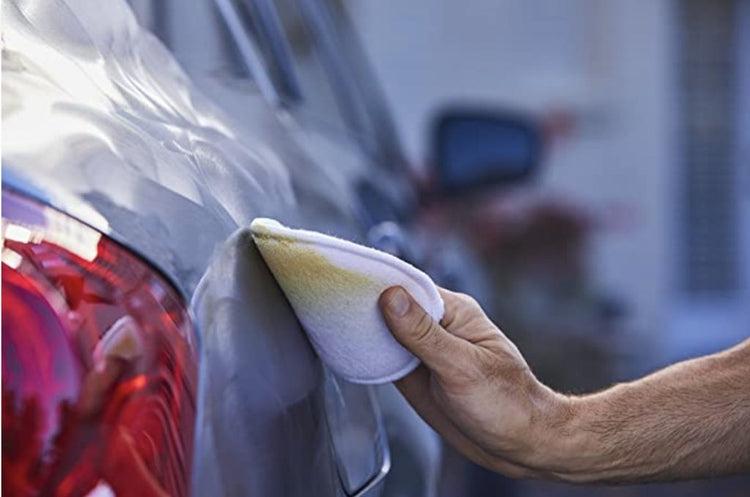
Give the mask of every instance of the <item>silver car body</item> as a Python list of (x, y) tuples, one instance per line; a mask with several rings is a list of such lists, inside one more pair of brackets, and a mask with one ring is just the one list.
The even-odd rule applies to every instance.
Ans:
[[(311, 349), (295, 317), (244, 229), (255, 216), (273, 217), (290, 225), (302, 225), (364, 242), (366, 234), (355, 185), (374, 171), (354, 146), (317, 139), (282, 109), (273, 107), (259, 94), (244, 94), (242, 123), (206, 98), (156, 37), (140, 27), (130, 7), (122, 1), (67, 0), (53, 2), (27, 1), (3, 2), (3, 182), (6, 187), (52, 206), (88, 224), (141, 255), (170, 279), (189, 303), (200, 335), (201, 369), (193, 485), (195, 495), (377, 495), (389, 466), (389, 453), (379, 408), (371, 389), (345, 383), (326, 370)], [(352, 161), (322, 166), (321, 159), (346, 157), (348, 147)], [(405, 188), (394, 177), (384, 198)]]

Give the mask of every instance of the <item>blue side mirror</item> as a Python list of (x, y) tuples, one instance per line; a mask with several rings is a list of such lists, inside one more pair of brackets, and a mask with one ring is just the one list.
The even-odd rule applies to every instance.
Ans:
[(541, 151), (541, 141), (539, 129), (530, 120), (515, 115), (476, 111), (452, 110), (441, 113), (435, 123), (433, 140), (434, 149), (433, 154), (439, 191), (446, 194), (458, 194), (504, 183), (516, 182), (526, 178), (534, 171), (540, 159)]

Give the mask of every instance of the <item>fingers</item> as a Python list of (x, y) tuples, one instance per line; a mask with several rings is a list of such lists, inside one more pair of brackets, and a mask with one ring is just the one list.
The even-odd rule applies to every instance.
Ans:
[(452, 319), (460, 315), (465, 315), (468, 313), (474, 314), (479, 313), (484, 314), (478, 304), (473, 298), (466, 294), (448, 290), (441, 287), (437, 287), (439, 293), (445, 304), (445, 318)]
[(480, 334), (485, 334), (487, 330), (497, 329), (486, 316), (484, 312), (476, 301), (471, 297), (465, 294), (453, 292), (442, 288), (438, 288), (441, 298), (443, 299), (445, 311), (440, 323), (449, 333), (474, 343)]
[(439, 292), (445, 304), (445, 313), (440, 323), (449, 333), (481, 347), (485, 348), (491, 345), (509, 347), (515, 350), (515, 347), (502, 332), (487, 316), (479, 304), (470, 295), (454, 292), (438, 287)]
[[(471, 297), (439, 289), (445, 304), (445, 316), (439, 324), (401, 287), (393, 287), (382, 293), (379, 302), (386, 323), (397, 341), (422, 360), (424, 364), (395, 384), (421, 417), (462, 453), (479, 464), (513, 477), (527, 477), (535, 475), (532, 470), (492, 452), (493, 445), (485, 440), (486, 429), (479, 429), (471, 424), (475, 418), (481, 420), (488, 416), (476, 416), (476, 408), (482, 408), (482, 401), (477, 407), (475, 400), (485, 392), (473, 390), (479, 385), (486, 385), (489, 376), (481, 366), (494, 357), (492, 351), (499, 347), (503, 350), (508, 346), (501, 333), (485, 315), (480, 306)], [(440, 402), (444, 393), (454, 396), (451, 402)], [(474, 405), (464, 405), (467, 401)]]
[(471, 345), (452, 335), (442, 328), (438, 322), (431, 318), (417, 302), (401, 287), (391, 287), (381, 295), (379, 302), (386, 323), (394, 336), (402, 345), (419, 358), (429, 367), (436, 370), (445, 372), (454, 369), (456, 359), (469, 352), (466, 348)]
[(468, 457), (481, 464), (487, 464), (491, 458), (486, 453), (464, 435), (460, 431), (444, 413), (431, 394), (430, 383), (430, 372), (424, 365), (420, 365), (415, 371), (394, 383), (401, 393), (425, 422), (456, 448)]
[(514, 478), (522, 478), (532, 476), (531, 472), (523, 467), (498, 458), (491, 455), (465, 435), (444, 412), (442, 407), (436, 402), (431, 390), (431, 373), (424, 365), (420, 365), (415, 371), (395, 383), (396, 387), (425, 422), (427, 423), (447, 441), (461, 453), (476, 463)]

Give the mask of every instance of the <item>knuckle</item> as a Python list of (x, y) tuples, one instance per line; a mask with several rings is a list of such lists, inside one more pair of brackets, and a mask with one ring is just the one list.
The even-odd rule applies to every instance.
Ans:
[(478, 307), (478, 304), (476, 300), (471, 296), (467, 294), (461, 294), (461, 299), (466, 306), (471, 307)]
[(451, 296), (453, 300), (449, 306), (449, 310), (440, 322), (447, 328), (457, 325), (468, 323), (477, 318), (484, 317), (484, 313), (479, 304), (474, 298), (469, 295), (461, 293), (452, 293)]
[(480, 317), (485, 317), (484, 311), (482, 309), (479, 303), (471, 296), (462, 294), (461, 300), (460, 313), (465, 319), (477, 318)]
[(457, 293), (456, 296), (458, 301), (462, 307), (469, 308), (479, 308), (478, 302), (471, 296), (467, 294), (463, 293)]

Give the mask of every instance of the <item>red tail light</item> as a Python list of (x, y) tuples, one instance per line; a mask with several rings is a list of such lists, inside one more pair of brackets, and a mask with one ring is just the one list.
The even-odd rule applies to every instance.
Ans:
[(3, 191), (2, 308), (2, 493), (8, 496), (52, 495), (61, 496), (112, 495), (137, 496), (188, 495), (197, 389), (197, 355), (194, 334), (184, 304), (177, 292), (147, 264), (98, 232), (58, 212)]

